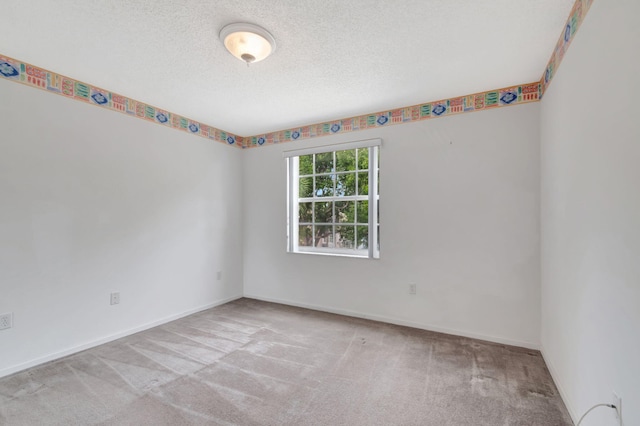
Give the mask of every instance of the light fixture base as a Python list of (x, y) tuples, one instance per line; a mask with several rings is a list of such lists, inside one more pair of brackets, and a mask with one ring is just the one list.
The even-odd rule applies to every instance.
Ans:
[(227, 49), (232, 55), (248, 64), (258, 62), (264, 59), (273, 53), (276, 49), (276, 42), (272, 35), (265, 29), (256, 25), (247, 23), (232, 23), (222, 28), (219, 35), (220, 38)]

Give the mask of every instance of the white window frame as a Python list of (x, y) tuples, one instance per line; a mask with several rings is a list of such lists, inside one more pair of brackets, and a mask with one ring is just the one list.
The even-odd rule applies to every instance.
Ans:
[[(359, 141), (298, 149), (283, 152), (287, 165), (287, 251), (291, 253), (300, 253), (369, 258), (376, 259), (380, 257), (379, 240), (378, 206), (379, 202), (378, 183), (379, 167), (378, 152), (382, 143), (381, 139), (368, 139)], [(329, 248), (321, 247), (298, 247), (299, 236), (298, 215), (298, 206), (300, 202), (312, 202), (325, 201), (329, 202), (352, 201), (368, 201), (368, 249), (360, 249)], [(331, 153), (346, 150), (360, 149), (361, 148), (369, 148), (368, 184), (369, 190), (369, 195), (358, 195), (346, 196), (318, 197), (306, 198), (299, 198), (299, 157), (312, 154)], [(333, 218), (332, 227), (336, 226), (335, 218)], [(354, 218), (354, 226), (357, 226), (357, 218)]]

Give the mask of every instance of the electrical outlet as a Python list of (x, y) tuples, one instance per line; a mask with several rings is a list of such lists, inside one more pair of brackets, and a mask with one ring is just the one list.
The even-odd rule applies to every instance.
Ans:
[(613, 392), (613, 404), (615, 405), (616, 409), (616, 419), (618, 420), (618, 424), (621, 426), (623, 425), (622, 420), (622, 400), (620, 396), (618, 396), (616, 392)]
[(111, 305), (115, 305), (120, 303), (120, 293), (118, 292), (112, 292), (110, 296), (110, 303)]
[(12, 313), (7, 313), (5, 314), (1, 314), (0, 317), (0, 330), (2, 330), (12, 328)]
[(222, 271), (217, 271), (217, 279), (219, 282), (222, 278)]
[(412, 295), (416, 295), (416, 284), (414, 283), (410, 283), (409, 286), (409, 294)]

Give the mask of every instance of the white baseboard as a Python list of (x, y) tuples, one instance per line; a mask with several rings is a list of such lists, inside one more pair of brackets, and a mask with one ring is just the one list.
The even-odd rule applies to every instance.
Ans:
[(242, 298), (244, 296), (240, 295), (216, 301), (206, 305), (195, 308), (154, 321), (123, 331), (104, 337), (76, 346), (41, 357), (13, 366), (0, 370), (0, 378), (10, 375), (35, 366), (71, 355), (78, 352), (92, 348), (96, 346), (152, 328), (193, 314), (202, 311)]
[(549, 371), (553, 381), (565, 405), (574, 424), (577, 422), (578, 417), (576, 412), (574, 411), (573, 406), (569, 397), (562, 386), (556, 369), (549, 357), (545, 355), (544, 347), (541, 343), (540, 349), (543, 359)]
[(512, 346), (536, 350), (540, 348), (539, 344), (531, 342), (519, 341), (492, 336), (435, 326), (427, 324), (417, 323), (391, 317), (377, 315), (348, 310), (334, 308), (323, 306), (297, 302), (289, 300), (264, 297), (253, 294), (245, 294), (244, 297), (259, 300), (310, 309), (325, 312), (388, 323), (442, 333), (471, 338)]

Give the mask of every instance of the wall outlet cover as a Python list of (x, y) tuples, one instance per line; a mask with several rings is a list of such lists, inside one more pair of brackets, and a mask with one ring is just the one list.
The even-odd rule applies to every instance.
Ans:
[(110, 294), (110, 303), (111, 305), (115, 305), (120, 303), (120, 294), (119, 292), (115, 292)]
[(620, 396), (615, 392), (613, 392), (613, 403), (616, 407), (616, 418), (620, 424), (618, 425), (622, 425), (622, 401)]
[(13, 313), (8, 313), (4, 314), (0, 314), (0, 330), (2, 330), (12, 328), (13, 323), (12, 318)]

